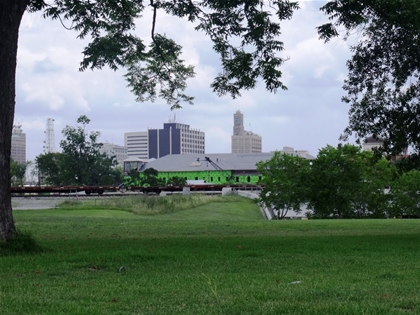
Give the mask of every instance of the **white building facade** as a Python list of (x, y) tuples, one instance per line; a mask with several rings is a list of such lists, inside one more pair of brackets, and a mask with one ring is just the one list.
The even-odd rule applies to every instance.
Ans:
[(250, 131), (246, 131), (244, 128), (244, 116), (239, 110), (235, 112), (234, 117), (233, 134), (231, 138), (231, 153), (262, 153), (262, 140), (261, 136)]
[(26, 163), (26, 135), (22, 130), (21, 125), (14, 125), (13, 127), (11, 143), (11, 157), (14, 161), (19, 163), (22, 164)]
[(378, 137), (372, 136), (371, 136), (364, 139), (364, 144), (363, 142), (362, 147), (363, 151), (373, 151), (375, 148), (378, 149), (382, 146), (383, 142), (383, 139)]
[(140, 132), (128, 132), (124, 134), (124, 144), (127, 149), (127, 157), (136, 157), (140, 159), (144, 160), (148, 159), (149, 155), (148, 145), (149, 145), (148, 131), (144, 131)]
[(127, 148), (124, 146), (119, 145), (111, 143), (105, 142), (102, 146), (99, 153), (103, 154), (105, 153), (107, 157), (115, 157), (116, 160), (118, 165), (123, 165), (123, 161), (127, 158)]

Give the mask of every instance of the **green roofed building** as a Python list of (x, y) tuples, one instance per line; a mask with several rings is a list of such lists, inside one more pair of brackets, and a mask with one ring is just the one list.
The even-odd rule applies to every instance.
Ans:
[[(158, 171), (158, 177), (166, 181), (173, 177), (178, 177), (183, 178), (190, 183), (201, 183), (224, 184), (234, 183), (237, 184), (256, 184), (261, 179), (261, 175), (256, 171), (256, 164), (261, 161), (266, 161), (272, 158), (274, 151), (267, 153), (210, 153), (212, 154), (167, 155), (158, 159), (146, 160), (142, 160), (135, 158), (129, 158), (124, 161), (124, 171), (127, 176), (126, 184), (129, 185), (139, 186), (134, 175), (137, 170), (140, 178), (142, 172), (148, 168), (152, 168)], [(308, 152), (303, 150), (297, 151), (289, 147), (285, 147), (279, 152), (296, 155), (309, 159), (315, 159)]]

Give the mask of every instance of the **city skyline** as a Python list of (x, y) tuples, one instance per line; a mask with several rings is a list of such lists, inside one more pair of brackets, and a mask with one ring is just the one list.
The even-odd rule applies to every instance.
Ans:
[[(137, 139), (137, 143), (139, 137), (145, 139), (141, 139), (142, 144), (148, 146), (148, 131), (164, 130), (157, 127), (151, 127), (146, 130), (138, 130), (136, 131), (124, 132), (122, 144), (108, 141), (102, 141), (101, 136), (98, 137), (98, 142), (103, 143), (102, 152), (107, 153), (113, 150), (113, 146), (126, 148), (128, 157), (132, 156), (136, 156), (142, 159), (148, 159), (151, 157), (145, 157), (144, 153), (140, 153), (132, 149), (128, 143), (129, 142), (128, 138), (133, 137)], [(34, 156), (51, 152), (60, 152), (61, 150), (59, 146), (60, 138), (55, 142), (56, 134), (55, 136), (54, 118), (47, 118), (46, 121), (45, 140), (39, 143), (40, 147), (39, 153)], [(233, 116), (231, 124), (232, 134), (230, 135), (231, 145), (231, 149), (233, 144), (233, 136), (237, 136), (243, 133), (248, 135), (248, 134), (259, 137), (257, 133), (250, 132), (244, 129), (244, 114), (238, 110), (232, 114)], [(205, 133), (198, 129), (186, 123), (184, 124), (176, 120), (176, 115), (172, 118), (170, 117), (167, 122), (162, 122), (164, 129), (166, 125), (177, 124), (183, 127), (187, 127), (193, 132), (197, 132), (205, 138)], [(257, 151), (265, 153), (272, 152), (277, 150), (281, 151), (290, 146), (283, 146), (283, 147), (270, 151)], [(212, 153), (242, 153), (240, 152), (231, 152), (231, 150), (226, 152), (210, 152), (204, 151), (199, 154)], [(24, 132), (24, 127), (21, 125), (15, 125), (18, 130), (26, 136)], [(237, 118), (238, 114), (241, 116), (241, 120), (238, 125)], [(48, 146), (46, 145), (47, 139), (52, 139), (53, 143), (48, 143)], [(56, 148), (55, 151), (45, 149), (48, 147), (52, 147)], [(301, 151), (310, 152), (304, 148), (297, 148)], [(234, 131), (239, 125), (240, 129), (238, 132)], [(88, 128), (91, 131), (101, 131)], [(186, 154), (196, 154), (193, 152), (189, 153), (183, 153)], [(244, 153), (253, 153), (251, 152), (241, 152)], [(27, 159), (29, 161), (35, 159)]]
[[(350, 57), (349, 42), (338, 39), (326, 45), (319, 39), (315, 28), (329, 20), (319, 9), (326, 1), (299, 1), (301, 8), (290, 21), (282, 21), (282, 34), (279, 39), (284, 42), (285, 51), (281, 53), (287, 60), (281, 68), (283, 83), (288, 87), (287, 91), (279, 90), (275, 95), (266, 91), (260, 82), (254, 90), (242, 91), (242, 96), (235, 99), (225, 96), (220, 97), (211, 91), (210, 85), (214, 77), (221, 70), (219, 58), (213, 51), (211, 42), (204, 34), (194, 31), (194, 25), (185, 21), (165, 16), (158, 16), (157, 31), (166, 34), (183, 46), (183, 59), (195, 66), (196, 77), (187, 81), (189, 87), (186, 92), (195, 97), (194, 106), (186, 105), (181, 109), (173, 111), (158, 98), (155, 103), (137, 103), (127, 87), (121, 69), (115, 72), (108, 69), (82, 72), (78, 71), (83, 49), (87, 42), (76, 39), (76, 33), (65, 30), (59, 22), (44, 19), (38, 14), (26, 14), (21, 24), (18, 55), (15, 123), (23, 124), (27, 137), (27, 157), (31, 160), (41, 152), (38, 144), (44, 140), (45, 122), (48, 117), (55, 118), (55, 135), (57, 149), (62, 129), (67, 125), (75, 126), (78, 117), (83, 114), (92, 119), (88, 129), (101, 131), (101, 142), (123, 144), (125, 132), (154, 128), (175, 114), (179, 122), (188, 124), (206, 133), (206, 153), (231, 152), (232, 113), (239, 109), (248, 117), (245, 129), (256, 133), (264, 139), (262, 151), (269, 152), (287, 146), (305, 149), (315, 156), (319, 149), (328, 145), (337, 145), (339, 136), (348, 124), (348, 105), (341, 103), (343, 81), (347, 74), (346, 61)], [(138, 35), (148, 38), (150, 31), (150, 20), (146, 17), (138, 22)]]

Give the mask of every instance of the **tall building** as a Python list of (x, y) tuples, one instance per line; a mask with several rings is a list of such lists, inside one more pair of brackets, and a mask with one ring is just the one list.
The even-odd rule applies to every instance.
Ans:
[(123, 165), (123, 161), (127, 158), (127, 147), (111, 143), (105, 142), (102, 146), (100, 150), (101, 154), (105, 153), (107, 157), (115, 157), (116, 160), (118, 165)]
[(239, 110), (234, 113), (234, 117), (233, 134), (231, 138), (231, 153), (262, 153), (262, 139), (259, 135), (254, 133), (250, 131), (246, 131), (244, 128), (244, 116)]
[(22, 163), (20, 164), (26, 163), (26, 134), (22, 132), (21, 125), (14, 125), (13, 128), (12, 132), (11, 147), (11, 157), (15, 162)]
[(44, 144), (43, 149), (44, 149), (44, 153), (51, 153), (55, 152), (55, 146), (54, 127), (54, 119), (50, 118), (48, 118), (46, 127)]
[(143, 160), (147, 160), (149, 157), (148, 144), (149, 146), (148, 135), (148, 131), (141, 132), (129, 132), (124, 134), (124, 143), (127, 150), (127, 157), (136, 157)]
[(149, 154), (149, 158), (159, 158), (166, 155), (177, 154), (185, 155), (186, 154), (205, 154), (205, 133), (199, 130), (191, 129), (189, 125), (176, 122), (175, 119), (168, 123), (164, 123), (163, 129), (149, 129), (148, 134), (149, 146), (148, 144)]

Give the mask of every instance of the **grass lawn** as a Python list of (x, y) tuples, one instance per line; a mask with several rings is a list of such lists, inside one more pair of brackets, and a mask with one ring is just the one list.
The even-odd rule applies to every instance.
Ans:
[(96, 204), (89, 207), (33, 211), (15, 211), (14, 215), (18, 228), (32, 233), (45, 250), (39, 254), (0, 255), (0, 314), (182, 314), (335, 314), (420, 314), (420, 220), (320, 220), (298, 221), (265, 221), (255, 204), (250, 200), (227, 197), (223, 202), (219, 198), (191, 209), (153, 215), (141, 215), (125, 210), (100, 210)]

